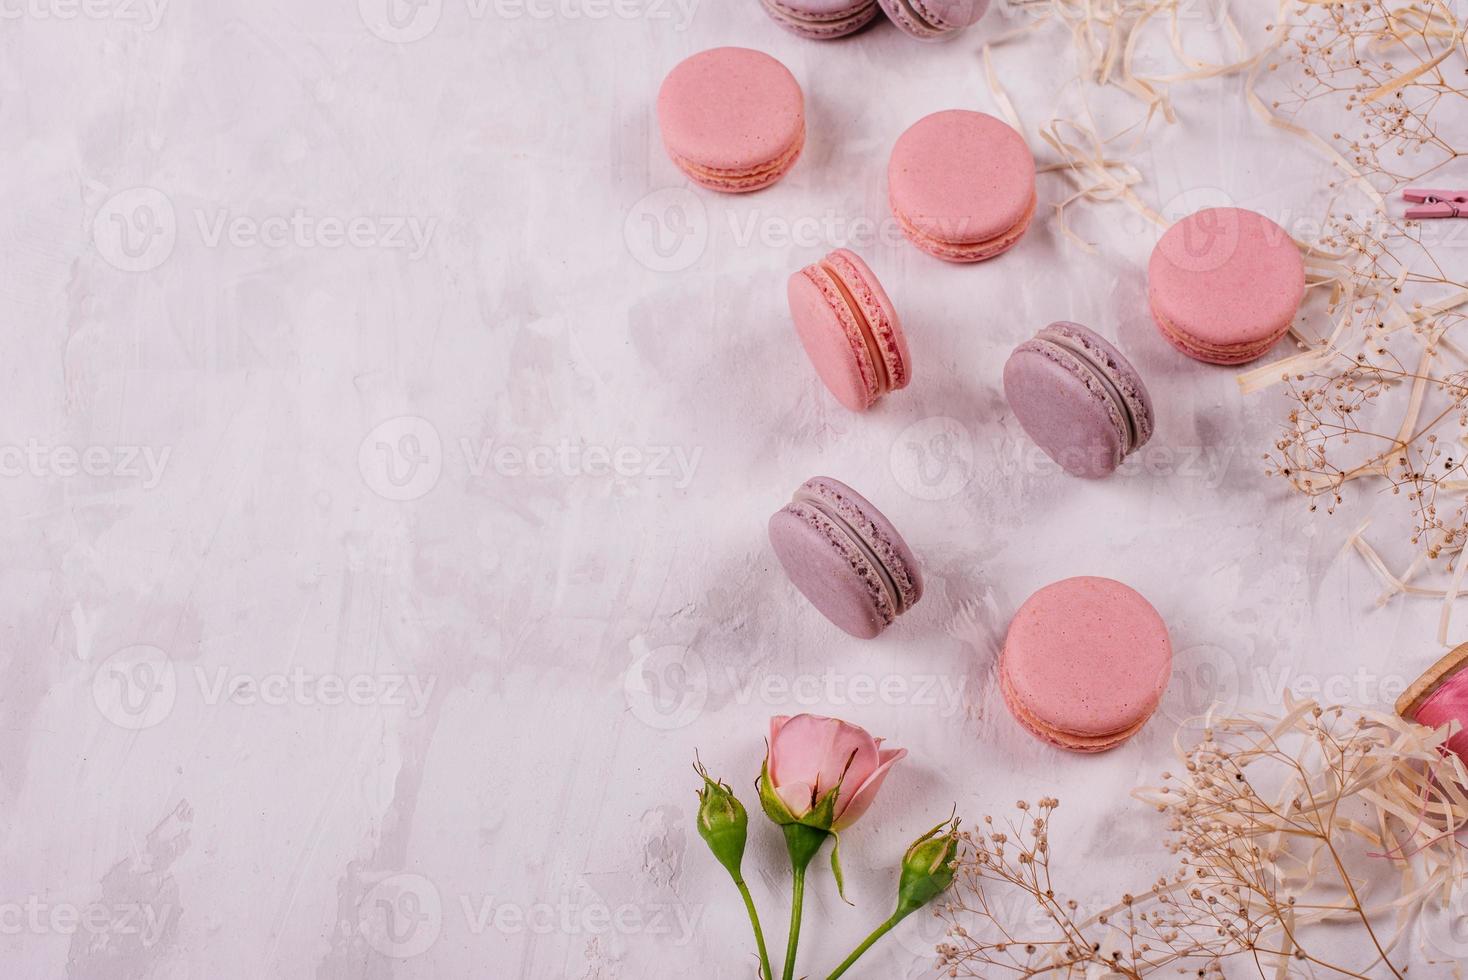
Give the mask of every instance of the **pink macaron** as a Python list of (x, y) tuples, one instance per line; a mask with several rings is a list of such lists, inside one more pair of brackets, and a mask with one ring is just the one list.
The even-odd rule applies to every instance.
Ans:
[(911, 377), (910, 356), (901, 323), (892, 302), (869, 266), (856, 253), (840, 248), (824, 258), (793, 273), (788, 281), (787, 296), (796, 331), (821, 380), (842, 405), (854, 411), (865, 411), (886, 393), (906, 387)]
[(905, 234), (917, 247), (934, 256), (953, 262), (975, 262), (991, 258), (1014, 246), (1029, 226), (1036, 207), (1036, 170), (1033, 156), (1021, 135), (999, 119), (980, 112), (949, 109), (924, 117), (903, 133), (892, 150), (888, 172), (889, 205)]
[(1097, 577), (1077, 577), (1056, 582), (1036, 592), (1019, 609), (1009, 627), (999, 665), (1001, 694), (1014, 716), (1033, 735), (1062, 749), (1079, 752), (1101, 752), (1121, 744), (1138, 732), (1155, 711), (1171, 678), (1172, 650), (1166, 626), (1154, 607), (1136, 591), (1118, 581)]
[(803, 92), (791, 72), (775, 58), (756, 50), (723, 46), (696, 54), (679, 63), (664, 80), (657, 99), (658, 119), (665, 148), (676, 166), (700, 185), (720, 192), (743, 193), (768, 187), (789, 172), (800, 155), (806, 137)]
[(1249, 362), (1267, 353), (1289, 329), (1304, 297), (1305, 280), (1302, 256), (1291, 236), (1275, 222), (1252, 211), (1235, 208), (1208, 208), (1178, 221), (1160, 238), (1150, 258), (1148, 273), (1149, 300), (1153, 316), (1163, 337), (1188, 356), (1209, 363), (1232, 365)]
[(873, 21), (880, 11), (878, 0), (761, 0), (763, 7), (773, 20), (793, 33), (806, 38), (821, 40), (840, 38), (856, 32)]
[(892, 21), (904, 32), (923, 40), (943, 39), (953, 36), (980, 20), (988, 8), (990, 0), (881, 0), (882, 7)]
[(806, 481), (768, 523), (768, 536), (779, 562), (796, 588), (831, 622), (849, 634), (861, 638), (874, 638), (922, 598), (923, 580), (916, 557), (891, 522), (877, 508), (846, 484), (828, 477), (816, 477)]

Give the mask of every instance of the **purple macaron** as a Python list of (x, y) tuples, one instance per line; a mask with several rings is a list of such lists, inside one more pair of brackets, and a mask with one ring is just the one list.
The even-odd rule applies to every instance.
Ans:
[(919, 601), (923, 591), (922, 577), (915, 557), (897, 530), (872, 504), (845, 484), (825, 476), (807, 480), (794, 494), (793, 500), (770, 518), (767, 529), (773, 549), (792, 583), (827, 619), (846, 632), (860, 638), (873, 638)]
[(882, 7), (892, 21), (905, 32), (920, 39), (929, 40), (951, 37), (979, 21), (989, 7), (989, 0), (880, 0)]
[(834, 39), (854, 33), (869, 24), (879, 13), (878, 0), (761, 0), (766, 12), (779, 24), (799, 36), (815, 39)]
[(1144, 382), (1129, 361), (1113, 346), (1090, 329), (1075, 323), (1062, 321), (1051, 324), (1015, 349), (1004, 367), (1003, 380), (1006, 399), (1025, 432), (1052, 459), (1073, 475), (1096, 479), (1115, 471), (1126, 457), (1149, 441), (1154, 428), (1153, 406)]

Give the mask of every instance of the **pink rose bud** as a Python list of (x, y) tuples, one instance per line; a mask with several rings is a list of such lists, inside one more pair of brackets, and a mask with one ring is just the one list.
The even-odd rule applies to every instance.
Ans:
[(863, 729), (840, 720), (807, 714), (792, 717), (780, 716), (772, 718), (767, 757), (759, 786), (762, 805), (772, 820), (779, 825), (799, 824), (825, 831), (841, 831), (859, 819), (871, 805), (891, 768), (908, 753), (903, 749), (882, 749), (881, 742)]

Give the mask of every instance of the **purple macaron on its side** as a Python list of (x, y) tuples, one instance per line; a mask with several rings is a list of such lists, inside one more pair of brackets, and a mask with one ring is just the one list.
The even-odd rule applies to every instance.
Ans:
[(840, 38), (855, 33), (872, 22), (879, 13), (878, 0), (761, 0), (764, 9), (774, 21), (793, 33), (806, 38), (821, 40)]
[(891, 20), (906, 33), (923, 40), (931, 40), (951, 37), (979, 21), (988, 9), (989, 0), (881, 0), (881, 6)]
[(1087, 478), (1101, 478), (1115, 471), (1126, 457), (1147, 443), (1155, 428), (1152, 400), (1138, 372), (1116, 348), (1089, 328), (1065, 320), (1051, 324), (1014, 349), (1003, 370), (1005, 398), (1024, 430), (1044, 452), (1070, 474)]
[(773, 550), (792, 583), (829, 621), (857, 638), (873, 638), (921, 599), (924, 584), (915, 556), (891, 522), (865, 498), (845, 484), (828, 477), (815, 477), (801, 485), (790, 502), (769, 518), (768, 533)]

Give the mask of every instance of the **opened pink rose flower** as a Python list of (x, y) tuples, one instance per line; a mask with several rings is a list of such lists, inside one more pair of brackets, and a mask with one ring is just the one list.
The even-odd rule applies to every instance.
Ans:
[(882, 749), (882, 739), (875, 739), (862, 728), (837, 719), (808, 714), (772, 717), (767, 762), (768, 780), (779, 799), (798, 821), (808, 815), (839, 783), (840, 789), (833, 810), (832, 831), (841, 831), (860, 818), (870, 806), (891, 768), (908, 753), (905, 749)]

